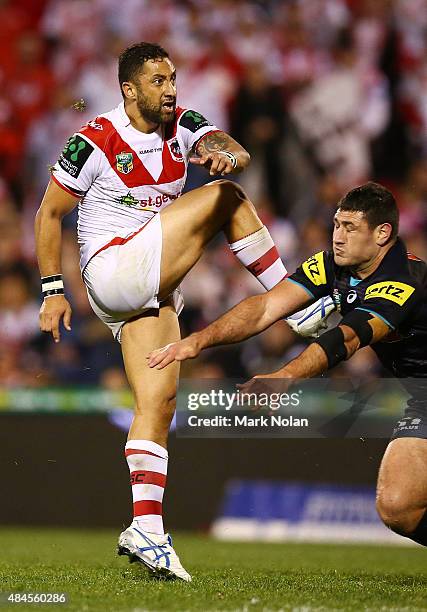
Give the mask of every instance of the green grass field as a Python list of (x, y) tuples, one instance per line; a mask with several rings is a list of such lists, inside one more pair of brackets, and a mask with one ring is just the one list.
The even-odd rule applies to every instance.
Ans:
[(427, 550), (420, 548), (286, 544), (220, 543), (201, 536), (178, 534), (174, 543), (184, 565), (193, 575), (193, 583), (153, 581), (140, 566), (115, 555), (116, 532), (49, 529), (4, 529), (0, 529), (0, 591), (65, 592), (70, 596), (68, 605), (0, 605), (1, 610), (63, 609), (69, 611), (138, 611), (177, 610), (181, 612), (193, 610), (265, 611), (290, 610), (309, 612), (316, 610), (381, 610), (406, 611), (427, 610)]

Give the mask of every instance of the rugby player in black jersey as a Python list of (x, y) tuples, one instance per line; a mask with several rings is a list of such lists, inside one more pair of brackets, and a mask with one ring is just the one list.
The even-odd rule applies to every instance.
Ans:
[(292, 314), (323, 296), (332, 295), (338, 304), (343, 317), (338, 326), (327, 331), (313, 342), (295, 359), (286, 364), (276, 372), (254, 378), (243, 386), (245, 393), (256, 390), (257, 378), (305, 378), (317, 376), (352, 356), (358, 349), (370, 344), (383, 365), (396, 377), (411, 377), (411, 398), (408, 402), (404, 418), (399, 420), (383, 458), (379, 473), (377, 492), (377, 509), (384, 523), (394, 531), (427, 547), (427, 266), (423, 261), (407, 253), (404, 244), (398, 236), (398, 209), (393, 195), (381, 185), (370, 182), (350, 191), (340, 201), (334, 218), (333, 249), (315, 254), (302, 264), (296, 272), (267, 293), (246, 299), (204, 329), (183, 340), (153, 352), (148, 357), (148, 366), (160, 369), (175, 361), (196, 357), (203, 348), (242, 341), (264, 330), (275, 322)]

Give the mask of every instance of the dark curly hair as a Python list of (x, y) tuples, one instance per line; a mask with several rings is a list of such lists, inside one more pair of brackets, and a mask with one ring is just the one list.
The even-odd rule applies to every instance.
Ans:
[(169, 56), (166, 50), (156, 43), (140, 42), (129, 47), (123, 51), (119, 57), (118, 70), (118, 75), (121, 91), (123, 82), (133, 81), (145, 62), (149, 60), (168, 58)]
[(392, 228), (392, 233), (389, 239), (393, 239), (397, 236), (399, 227), (399, 211), (393, 194), (386, 187), (374, 182), (368, 182), (349, 191), (338, 203), (338, 208), (345, 211), (357, 211), (363, 213), (370, 228), (373, 229), (379, 225), (385, 223), (389, 223)]

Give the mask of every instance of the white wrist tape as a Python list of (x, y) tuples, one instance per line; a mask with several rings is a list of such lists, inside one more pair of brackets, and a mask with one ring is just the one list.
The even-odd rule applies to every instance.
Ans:
[(64, 295), (64, 285), (61, 274), (56, 275), (47, 276), (41, 278), (41, 285), (43, 297), (48, 297), (54, 295)]

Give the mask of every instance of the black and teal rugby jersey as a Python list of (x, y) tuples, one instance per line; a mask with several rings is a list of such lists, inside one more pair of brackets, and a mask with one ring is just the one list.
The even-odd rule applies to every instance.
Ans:
[(288, 279), (303, 286), (310, 295), (315, 299), (328, 295), (332, 296), (339, 310), (343, 316), (356, 309), (368, 311), (384, 320), (390, 328), (390, 333), (384, 340), (371, 345), (384, 367), (397, 377), (427, 377), (427, 266), (425, 262), (407, 253), (404, 243), (398, 238), (375, 271), (365, 279), (357, 279), (349, 268), (335, 264), (332, 251), (320, 251), (304, 262)]

